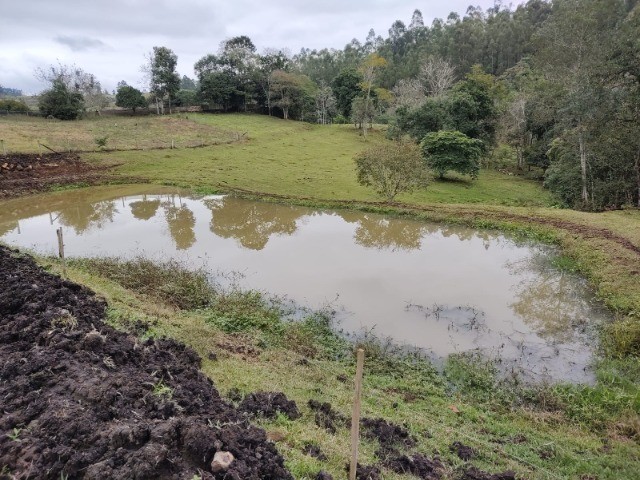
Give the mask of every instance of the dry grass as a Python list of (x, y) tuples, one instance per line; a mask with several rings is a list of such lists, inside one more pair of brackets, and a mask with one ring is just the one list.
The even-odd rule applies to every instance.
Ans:
[(6, 151), (19, 152), (29, 152), (48, 151), (37, 144), (43, 144), (57, 151), (99, 151), (97, 140), (106, 138), (105, 150), (146, 150), (172, 147), (181, 148), (216, 145), (234, 142), (240, 139), (241, 135), (232, 130), (196, 122), (184, 115), (165, 117), (133, 117), (113, 116), (95, 117), (73, 122), (66, 122), (35, 117), (17, 116), (0, 118), (0, 139), (4, 140)]

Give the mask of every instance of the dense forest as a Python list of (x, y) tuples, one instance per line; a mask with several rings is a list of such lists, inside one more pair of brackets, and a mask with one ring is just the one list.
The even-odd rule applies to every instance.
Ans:
[[(310, 122), (355, 124), (365, 137), (371, 124), (388, 124), (388, 138), (421, 140), (430, 133), (448, 129), (482, 142), (484, 166), (541, 172), (546, 186), (566, 205), (576, 208), (598, 210), (640, 204), (640, 8), (635, 0), (531, 0), (516, 7), (497, 5), (485, 11), (470, 6), (463, 17), (455, 13), (426, 25), (417, 9), (408, 23), (396, 19), (384, 37), (371, 30), (364, 41), (354, 39), (342, 49), (308, 50), (290, 56), (285, 50), (269, 50), (259, 53), (248, 35), (224, 40), (217, 51), (205, 55), (194, 65), (195, 79), (176, 73), (177, 56), (167, 47), (154, 47), (145, 66), (151, 95), (143, 98), (141, 92), (120, 81), (116, 105), (134, 109), (151, 101), (159, 114), (167, 107), (198, 105), (213, 111), (249, 111)], [(49, 80), (65, 77), (67, 86), (78, 88), (77, 76), (53, 68)], [(89, 74), (88, 91), (100, 93), (100, 83)], [(65, 86), (58, 82), (50, 92), (62, 96)], [(91, 108), (98, 108), (102, 101), (92, 94)], [(57, 102), (51, 96), (45, 98), (51, 105)]]

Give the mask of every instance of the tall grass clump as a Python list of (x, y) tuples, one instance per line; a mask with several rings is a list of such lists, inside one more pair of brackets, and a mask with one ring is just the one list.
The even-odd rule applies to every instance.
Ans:
[(149, 297), (162, 303), (185, 310), (191, 310), (206, 307), (214, 303), (217, 293), (215, 287), (210, 283), (204, 269), (191, 270), (178, 261), (174, 260), (159, 262), (142, 257), (127, 260), (115, 257), (91, 258), (71, 261), (74, 265), (97, 273), (119, 284), (123, 287)]

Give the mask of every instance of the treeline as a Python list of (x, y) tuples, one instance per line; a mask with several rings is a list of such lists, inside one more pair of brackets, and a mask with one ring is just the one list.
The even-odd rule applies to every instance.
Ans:
[[(248, 111), (318, 123), (354, 123), (366, 137), (368, 127), (374, 123), (389, 123), (389, 137), (399, 139), (407, 136), (421, 142), (428, 133), (454, 130), (469, 138), (481, 141), (485, 165), (543, 171), (546, 186), (569, 206), (596, 210), (640, 203), (640, 8), (635, 0), (532, 0), (514, 8), (498, 4), (485, 11), (471, 6), (463, 17), (453, 13), (426, 26), (418, 9), (407, 24), (400, 20), (394, 21), (385, 38), (371, 30), (363, 42), (354, 39), (342, 49), (303, 50), (296, 55), (288, 55), (285, 50), (270, 50), (259, 53), (249, 37), (239, 36), (224, 41), (216, 51), (206, 54), (194, 65), (195, 79), (176, 73), (177, 56), (167, 47), (154, 47), (145, 66), (149, 81), (149, 94), (145, 95), (121, 81), (115, 103), (125, 108), (137, 108), (152, 103), (159, 114), (176, 105), (199, 105), (211, 111)], [(98, 105), (100, 87), (98, 81), (90, 81), (85, 89)], [(83, 93), (68, 82), (61, 82), (76, 93)]]
[(269, 51), (259, 55), (249, 37), (237, 37), (224, 42), (217, 53), (204, 56), (195, 66), (197, 90), (191, 100), (226, 111), (250, 110), (313, 122), (354, 122), (366, 132), (367, 123), (390, 122), (389, 134), (397, 138), (407, 133), (419, 141), (429, 132), (454, 129), (483, 142), (486, 157), (498, 165), (513, 163), (519, 169), (540, 168), (544, 173), (546, 185), (567, 205), (588, 209), (617, 208), (625, 204), (640, 205), (640, 11), (636, 0), (532, 0), (515, 8), (497, 5), (485, 11), (470, 6), (463, 18), (454, 13), (427, 26), (416, 9), (408, 26), (400, 20), (394, 21), (385, 39), (371, 30), (364, 43), (354, 39), (341, 50), (304, 50), (290, 58), (282, 51)]

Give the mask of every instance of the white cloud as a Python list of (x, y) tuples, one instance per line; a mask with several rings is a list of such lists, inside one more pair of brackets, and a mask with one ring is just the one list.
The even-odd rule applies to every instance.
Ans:
[[(425, 6), (414, 0), (327, 0), (312, 3), (295, 0), (238, 0), (231, 2), (220, 0), (110, 0), (31, 0), (19, 2), (7, 2), (2, 9), (2, 27), (0, 31), (0, 84), (34, 93), (46, 88), (33, 77), (33, 69), (60, 62), (77, 65), (96, 76), (111, 91), (120, 79), (136, 85), (141, 77), (140, 66), (144, 61), (144, 55), (155, 46), (167, 46), (179, 56), (178, 71), (193, 77), (193, 64), (205, 54), (215, 52), (222, 40), (236, 35), (248, 35), (260, 50), (268, 47), (287, 48), (295, 54), (302, 48), (343, 48), (353, 37), (363, 41), (371, 27), (386, 38), (388, 29), (397, 18), (409, 24), (414, 8), (420, 8), (428, 25), (434, 17), (445, 18), (451, 10), (464, 14), (470, 0), (432, 1)], [(493, 0), (474, 1), (485, 8), (493, 5)]]

